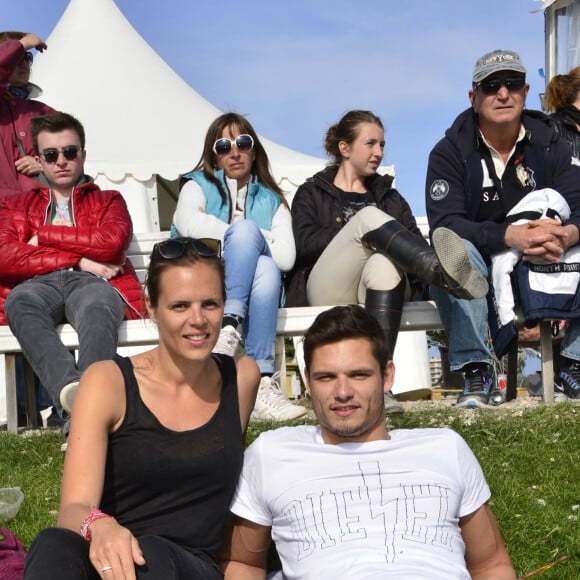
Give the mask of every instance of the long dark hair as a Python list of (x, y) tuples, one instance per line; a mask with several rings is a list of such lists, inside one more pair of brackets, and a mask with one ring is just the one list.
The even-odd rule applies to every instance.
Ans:
[(232, 112), (228, 112), (215, 119), (207, 130), (202, 155), (193, 171), (202, 170), (207, 179), (218, 187), (223, 203), (227, 200), (227, 195), (218, 179), (214, 176), (214, 170), (216, 163), (215, 155), (213, 151), (213, 145), (222, 135), (225, 128), (233, 126), (237, 127), (241, 134), (250, 134), (254, 141), (254, 159), (251, 170), (253, 174), (257, 177), (258, 181), (276, 194), (287, 208), (288, 204), (282, 191), (271, 174), (268, 156), (254, 129), (248, 120), (242, 115)]

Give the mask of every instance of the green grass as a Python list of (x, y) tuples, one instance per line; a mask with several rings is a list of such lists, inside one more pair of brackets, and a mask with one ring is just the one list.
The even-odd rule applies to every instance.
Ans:
[[(435, 410), (409, 412), (399, 416), (389, 416), (389, 428), (404, 428), (450, 426), (465, 438), (479, 459), (492, 491), (492, 505), (518, 574), (522, 575), (565, 556), (567, 560), (538, 575), (538, 579), (577, 580), (580, 576), (580, 458), (580, 405), (560, 404), (510, 414), (503, 411), (460, 411), (443, 405)], [(27, 547), (40, 528), (55, 525), (63, 457), (60, 448), (63, 438), (59, 432), (46, 432), (38, 437), (0, 433), (0, 487), (20, 486), (25, 494), (25, 501), (16, 517), (3, 525), (18, 535)], [(251, 441), (262, 431), (280, 424), (251, 424), (247, 437)]]

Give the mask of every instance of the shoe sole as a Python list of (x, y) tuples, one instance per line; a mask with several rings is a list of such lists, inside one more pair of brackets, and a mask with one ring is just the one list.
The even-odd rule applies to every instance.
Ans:
[(75, 395), (78, 388), (79, 382), (74, 382), (68, 384), (64, 386), (59, 395), (59, 400), (64, 411), (70, 415), (71, 413), (72, 404)]
[(460, 397), (456, 402), (454, 406), (457, 408), (465, 408), (469, 409), (482, 408), (490, 408), (490, 405), (484, 401), (478, 398), (469, 395), (464, 398)]
[(446, 228), (437, 228), (432, 234), (433, 247), (446, 278), (452, 282), (449, 288), (452, 294), (459, 298), (468, 299), (481, 299), (487, 295), (489, 288), (486, 278), (471, 265), (467, 249), (462, 239), (454, 232)]

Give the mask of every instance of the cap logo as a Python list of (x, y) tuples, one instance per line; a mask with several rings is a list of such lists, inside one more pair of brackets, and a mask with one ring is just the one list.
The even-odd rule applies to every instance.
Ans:
[(496, 54), (489, 57), (480, 62), (480, 65), (484, 65), (500, 63), (509, 62), (519, 62), (519, 59), (510, 54), (504, 54)]

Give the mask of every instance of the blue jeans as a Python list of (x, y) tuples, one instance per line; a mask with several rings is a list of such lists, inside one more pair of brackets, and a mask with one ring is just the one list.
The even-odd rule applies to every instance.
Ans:
[[(469, 300), (459, 299), (449, 294), (445, 290), (431, 286), (431, 292), (437, 304), (449, 341), (449, 355), (450, 369), (454, 371), (459, 370), (469, 363), (483, 363), (492, 364), (492, 356), (487, 343), (488, 329), (488, 308), (486, 298), (475, 300)], [(469, 253), (469, 258), (473, 266), (483, 275), (487, 277), (488, 269), (481, 255), (474, 245), (465, 239), (464, 241)]]
[[(23, 352), (37, 376), (48, 392), (58, 413), (63, 415), (59, 399), (60, 390), (68, 383), (79, 380), (82, 373), (93, 362), (112, 359), (117, 347), (118, 327), (124, 316), (124, 302), (120, 295), (107, 281), (86, 272), (62, 270), (34, 277), (16, 286), (10, 293), (5, 304), (5, 311), (9, 326), (21, 345)], [(76, 329), (79, 339), (78, 363), (60, 340), (54, 327), (65, 322), (69, 323)]]
[[(483, 363), (492, 364), (492, 357), (487, 343), (488, 327), (488, 308), (486, 299), (470, 300), (457, 299), (440, 288), (431, 287), (431, 292), (436, 302), (446, 331), (449, 339), (449, 354), (450, 370), (455, 371), (460, 370), (469, 363)], [(561, 355), (580, 362), (580, 320), (571, 320), (561, 347)], [(468, 250), (471, 263), (484, 276), (488, 277), (488, 269), (481, 255), (474, 245), (467, 240), (463, 240)]]
[(226, 275), (225, 279), (226, 291), (226, 299), (224, 314), (232, 314), (244, 319), (242, 328), (245, 342), (245, 352), (256, 361), (261, 373), (273, 373), (275, 368), (274, 363), (274, 351), (278, 305), (280, 301), (281, 281), (280, 270), (273, 259), (266, 241), (258, 226), (250, 220), (241, 220), (235, 222), (228, 228), (224, 237), (223, 257), (225, 262)]

